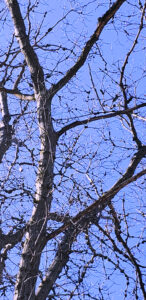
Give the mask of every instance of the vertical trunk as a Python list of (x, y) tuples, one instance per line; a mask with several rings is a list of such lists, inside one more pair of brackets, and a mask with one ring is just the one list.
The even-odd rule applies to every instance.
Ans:
[(35, 297), (35, 286), (39, 269), (40, 259), (42, 251), (45, 245), (45, 237), (47, 221), (48, 209), (50, 207), (52, 198), (53, 168), (56, 144), (56, 139), (51, 120), (51, 98), (46, 90), (44, 79), (44, 73), (37, 56), (33, 48), (30, 43), (28, 35), (26, 34), (26, 30), (23, 18), (21, 14), (20, 8), (17, 0), (5, 0), (11, 14), (15, 30), (15, 35), (30, 71), (31, 76), (34, 88), (36, 103), (37, 101), (38, 121), (38, 125), (40, 132), (40, 138), (38, 142), (40, 143), (40, 158), (36, 182), (36, 199), (33, 210), (31, 219), (30, 219), (27, 232), (20, 263), (19, 270), (15, 287), (15, 291), (14, 300), (33, 300)]
[(22, 256), (20, 263), (19, 271), (15, 288), (14, 300), (18, 299), (25, 300), (31, 300), (35, 299), (35, 286), (39, 269), (40, 260), (42, 251), (45, 245), (45, 239), (47, 220), (48, 213), (48, 209), (50, 208), (52, 197), (53, 171), (56, 143), (56, 139), (51, 120), (51, 99), (48, 99), (45, 91), (37, 95), (36, 95), (38, 114), (38, 123), (39, 123), (41, 147), (40, 152), (40, 159), (38, 168), (38, 172), (36, 182), (36, 201), (29, 224), (28, 230), (26, 235), (26, 239), (24, 245)]

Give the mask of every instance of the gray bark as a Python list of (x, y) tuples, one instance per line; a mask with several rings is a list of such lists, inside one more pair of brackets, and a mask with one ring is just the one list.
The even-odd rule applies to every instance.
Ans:
[(0, 163), (2, 160), (4, 155), (11, 145), (12, 141), (12, 127), (13, 126), (9, 125), (10, 118), (11, 119), (8, 108), (7, 99), (7, 94), (4, 92), (0, 92), (0, 110), (1, 108), (2, 119), (0, 123)]
[(53, 168), (55, 153), (56, 142), (55, 133), (53, 129), (51, 118), (51, 99), (47, 93), (44, 81), (44, 74), (37, 57), (36, 54), (30, 44), (26, 31), (23, 19), (19, 7), (18, 2), (14, 0), (15, 1), (6, 1), (14, 23), (15, 31), (15, 35), (19, 43), (21, 51), (24, 55), (29, 68), (34, 86), (35, 98), (37, 102), (38, 120), (38, 124), (40, 132), (40, 158), (36, 183), (36, 200), (26, 235), (26, 239), (24, 244), (23, 251), (20, 263), (19, 271), (16, 282), (14, 299), (33, 300), (35, 296), (35, 285), (39, 268), (41, 253), (45, 245), (45, 236), (48, 212), (51, 205), (52, 196)]

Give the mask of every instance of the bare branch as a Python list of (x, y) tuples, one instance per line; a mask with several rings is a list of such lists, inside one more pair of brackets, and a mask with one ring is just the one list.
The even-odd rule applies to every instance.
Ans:
[(111, 118), (114, 117), (130, 113), (130, 112), (134, 112), (133, 111), (146, 106), (146, 103), (142, 103), (134, 107), (126, 109), (127, 110), (121, 110), (114, 112), (109, 113), (109, 111), (106, 115), (106, 112), (102, 115), (95, 116), (88, 119), (85, 119), (80, 121), (76, 121), (65, 126), (60, 130), (57, 132), (57, 136), (59, 137), (63, 134), (69, 130), (78, 126), (84, 125), (98, 120)]
[(117, 238), (120, 243), (122, 243), (123, 246), (125, 250), (125, 252), (127, 252), (131, 261), (135, 267), (136, 271), (138, 275), (141, 288), (141, 289), (143, 293), (144, 299), (146, 296), (146, 292), (144, 287), (144, 283), (142, 279), (142, 275), (139, 265), (136, 260), (130, 249), (128, 245), (123, 238), (120, 230), (120, 222), (117, 215), (116, 210), (115, 210), (113, 205), (110, 201), (109, 206), (110, 210), (115, 221), (114, 224), (115, 222), (115, 233)]
[(36, 294), (36, 300), (44, 300), (46, 299), (56, 280), (64, 267), (68, 261), (70, 252), (71, 252), (71, 247), (74, 240), (79, 231), (81, 231), (72, 225), (66, 230), (64, 235), (60, 243), (59, 242), (58, 250), (56, 254), (55, 258), (49, 268), (47, 272), (45, 278), (44, 276), (43, 280), (39, 286), (37, 291)]
[(126, 171), (123, 175), (110, 190), (104, 193), (99, 199), (84, 210), (82, 211), (59, 228), (50, 234), (48, 235), (47, 240), (50, 240), (68, 228), (69, 228), (70, 224), (74, 224), (80, 220), (84, 217), (88, 217), (91, 213), (93, 214), (99, 212), (101, 212), (121, 189), (125, 187), (129, 184), (135, 181), (142, 176), (146, 174), (146, 170), (142, 170), (142, 171), (133, 176), (134, 173), (139, 163), (146, 155), (146, 146), (143, 146), (133, 157)]
[(7, 99), (7, 94), (4, 92), (0, 92), (0, 105), (2, 116), (2, 120), (0, 123), (0, 162), (1, 162), (4, 155), (11, 145), (12, 139), (12, 127), (13, 126), (9, 125), (10, 118), (11, 119), (8, 108)]
[(35, 95), (23, 94), (17, 89), (9, 89), (2, 87), (0, 87), (0, 91), (2, 91), (6, 93), (11, 94), (15, 96), (21, 100), (25, 100), (30, 101), (35, 100)]
[(49, 91), (52, 96), (58, 92), (64, 86), (65, 86), (78, 71), (84, 64), (87, 58), (90, 51), (93, 46), (98, 40), (102, 31), (107, 23), (109, 22), (116, 13), (117, 11), (120, 7), (125, 1), (126, 0), (116, 0), (118, 1), (114, 2), (110, 9), (106, 11), (106, 13), (99, 19), (97, 27), (95, 31), (91, 37), (87, 42), (84, 48), (83, 49), (81, 54), (74, 66), (69, 69), (64, 77), (57, 83), (53, 85)]
[[(143, 293), (142, 273), (144, 268), (139, 254), (143, 245), (143, 230), (140, 223), (143, 218), (142, 204), (144, 168), (142, 159), (146, 156), (146, 146), (143, 146), (143, 136), (142, 128), (144, 117), (143, 79), (144, 75), (143, 61), (138, 64), (138, 58), (142, 58), (144, 48), (142, 43), (138, 43), (137, 52), (135, 48), (143, 27), (144, 9), (144, 1), (136, 4), (125, 0), (106, 1), (99, 3), (92, 1), (71, 2), (71, 8), (65, 1), (59, 12), (59, 21), (56, 21), (56, 10), (53, 10), (53, 3), (29, 0), (27, 4), (17, 0), (4, 0), (10, 13), (14, 26), (15, 35), (11, 38), (12, 32), (8, 32), (10, 21), (6, 7), (0, 10), (0, 21), (3, 29), (0, 53), (1, 77), (0, 96), (1, 111), (0, 144), (0, 159), (11, 145), (10, 116), (16, 136), (4, 163), (0, 167), (1, 199), (1, 209), (0, 246), (1, 250), (0, 280), (3, 286), (0, 290), (1, 296), (9, 297), (9, 289), (14, 289), (14, 300), (37, 300), (73, 298), (82, 295), (88, 298), (94, 293), (93, 298), (110, 298), (111, 289), (106, 293), (98, 280), (98, 287), (85, 292), (83, 283), (91, 273), (90, 267), (103, 263), (103, 280), (112, 281), (114, 274), (120, 272), (126, 281), (123, 290), (123, 298), (127, 299), (131, 292), (137, 300)], [(6, 258), (11, 259), (12, 255), (20, 258), (17, 274), (7, 272)], [(88, 23), (107, 7), (106, 11), (91, 30), (91, 36), (87, 38)], [(108, 211), (112, 200), (119, 203), (117, 211)], [(78, 73), (79, 79), (68, 86), (69, 81)], [(131, 227), (132, 219), (137, 222), (137, 233)], [(10, 97), (11, 115), (8, 110), (7, 95), (14, 95)], [(50, 27), (49, 11), (53, 17), (55, 25)], [(132, 53), (134, 57), (132, 66), (127, 63)], [(129, 269), (135, 266), (136, 278)], [(4, 38), (5, 32), (11, 40), (7, 42)], [(79, 72), (83, 66), (88, 75)], [(53, 125), (59, 128), (57, 133), (54, 129)], [(138, 67), (138, 73), (131, 72)], [(81, 20), (81, 27), (79, 32), (78, 25)], [(137, 191), (132, 199), (132, 191)], [(134, 35), (133, 46), (130, 41)], [(123, 97), (127, 105), (123, 106)], [(2, 277), (3, 270), (7, 276)], [(34, 99), (35, 103), (27, 102)], [(87, 63), (90, 55), (90, 65)], [(118, 120), (124, 120), (123, 125)], [(26, 102), (18, 101), (15, 97)], [(126, 51), (125, 62), (123, 56)], [(131, 205), (135, 200), (135, 207)], [(49, 83), (51, 88), (46, 88)], [(73, 10), (75, 14), (69, 14)], [(127, 206), (126, 197), (129, 201)], [(33, 87), (30, 81), (31, 76)], [(65, 90), (60, 91), (65, 86)]]
[[(83, 228), (90, 222), (90, 218), (93, 219), (93, 216), (97, 210), (101, 212), (110, 202), (113, 197), (124, 187), (128, 185), (129, 183), (133, 182), (145, 174), (146, 174), (146, 170), (144, 170), (132, 177), (128, 178), (131, 174), (131, 167), (133, 171), (133, 173), (139, 160), (144, 156), (139, 152), (135, 157), (125, 173), (121, 179), (107, 192), (94, 203), (86, 209), (71, 219), (66, 223), (58, 229), (48, 235), (47, 240), (49, 240), (61, 233), (65, 230), (65, 234), (61, 242), (62, 247), (59, 246), (59, 249), (56, 256), (47, 273), (40, 285), (37, 292), (36, 297), (37, 300), (45, 300), (58, 276), (67, 262), (69, 257), (69, 251), (73, 242), (73, 240), (77, 234), (79, 234), (80, 230), (83, 231)], [(73, 225), (78, 232), (73, 234)], [(64, 238), (66, 241), (66, 237), (68, 237), (67, 241), (64, 242)], [(145, 148), (145, 155), (146, 153), (146, 146)], [(92, 212), (92, 216), (90, 216), (91, 214)], [(61, 259), (60, 257), (61, 254)]]
[(138, 31), (138, 32), (131, 48), (127, 54), (127, 55), (123, 64), (121, 71), (120, 82), (119, 84), (123, 93), (124, 101), (124, 105), (126, 110), (128, 106), (127, 105), (127, 98), (125, 88), (123, 82), (124, 75), (126, 67), (128, 63), (129, 58), (132, 53), (138, 42), (138, 39), (143, 28), (143, 20), (145, 13), (146, 7), (146, 3), (145, 3), (142, 10), (142, 14), (140, 24)]
[[(0, 233), (0, 282), (2, 285), (3, 277), (3, 273), (5, 266), (5, 261), (7, 258), (8, 251), (12, 249), (14, 247), (20, 242), (21, 242), (23, 236), (26, 229), (26, 226), (22, 226), (24, 227), (16, 231), (16, 233), (13, 233), (11, 232), (6, 235)], [(2, 248), (4, 250), (1, 252)]]
[(25, 26), (24, 21), (21, 14), (19, 5), (17, 0), (6, 0), (6, 3), (8, 7), (12, 17), (14, 25), (15, 31), (15, 37), (17, 38), (21, 50), (24, 55), (27, 64), (30, 70), (32, 80), (34, 85), (35, 91), (37, 93), (43, 89), (45, 88), (44, 79), (44, 74), (39, 62), (38, 58), (30, 43), (28, 35), (26, 34), (26, 30)]

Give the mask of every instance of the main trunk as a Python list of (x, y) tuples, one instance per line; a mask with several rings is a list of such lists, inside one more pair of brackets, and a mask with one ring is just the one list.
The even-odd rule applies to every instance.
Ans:
[(40, 132), (40, 139), (41, 143), (40, 148), (40, 158), (36, 182), (36, 193), (35, 202), (31, 218), (29, 223), (28, 230), (26, 234), (26, 239), (24, 244), (23, 251), (16, 283), (15, 290), (14, 300), (18, 299), (25, 300), (35, 300), (35, 286), (39, 269), (40, 260), (42, 251), (45, 245), (45, 238), (47, 221), (48, 211), (50, 208), (52, 197), (53, 171), (56, 143), (55, 132), (54, 132), (51, 120), (51, 99), (48, 98), (45, 92), (40, 94), (36, 95), (38, 114), (38, 121)]

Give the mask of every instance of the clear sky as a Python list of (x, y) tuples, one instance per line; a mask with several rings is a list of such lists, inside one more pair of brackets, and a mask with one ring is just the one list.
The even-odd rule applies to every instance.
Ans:
[[(96, 189), (92, 187), (87, 174), (92, 178), (97, 188), (99, 195), (108, 190), (126, 170), (132, 155), (136, 151), (136, 145), (129, 130), (127, 118), (112, 118), (109, 122), (105, 120), (97, 121), (89, 124), (88, 129), (83, 126), (71, 130), (60, 138), (57, 148), (55, 170), (55, 184), (58, 188), (54, 192), (54, 200), (52, 206), (52, 211), (66, 212), (73, 216), (97, 199)], [(106, 26), (97, 43), (91, 51), (85, 64), (73, 79), (60, 91), (55, 96), (52, 103), (53, 122), (55, 130), (59, 130), (65, 125), (74, 121), (84, 119), (99, 113), (103, 113), (96, 91), (106, 111), (123, 109), (123, 97), (119, 85), (121, 68), (138, 32), (141, 13), (137, 5), (138, 1), (134, 0), (128, 4), (124, 4), (112, 22)], [(108, 9), (110, 1), (73, 1), (63, 0), (46, 1), (42, 0), (38, 7), (31, 11), (29, 22), (26, 15), (25, 22), (27, 31), (31, 30), (30, 39), (39, 58), (40, 63), (44, 69), (47, 88), (56, 83), (77, 60), (86, 42), (93, 33), (97, 25), (98, 19)], [(34, 102), (30, 102), (15, 127), (15, 134), (16, 140), (7, 154), (7, 161), (0, 165), (0, 181), (7, 179), (10, 168), (16, 157), (16, 163), (13, 167), (13, 172), (6, 184), (8, 190), (11, 183), (14, 189), (7, 204), (2, 212), (4, 221), (4, 232), (8, 232), (12, 221), (8, 216), (12, 214), (16, 217), (20, 217), (25, 214), (23, 218), (27, 221), (31, 215), (31, 210), (33, 205), (32, 198), (35, 192), (35, 183), (39, 152), (38, 133), (36, 118), (36, 106)], [(127, 88), (126, 92), (132, 99), (128, 107), (140, 104), (144, 99), (146, 83), (144, 77), (145, 68), (144, 41), (144, 32), (143, 30), (133, 53), (129, 58), (125, 73), (125, 79), (124, 83)], [(139, 239), (139, 234), (143, 235), (141, 228), (141, 216), (137, 214), (144, 197), (140, 184), (134, 185), (130, 188), (125, 188), (115, 198), (115, 206), (120, 215), (123, 209), (124, 202), (127, 213), (131, 214), (129, 221), (130, 234), (138, 236), (129, 241), (129, 247), (133, 242), (134, 252)], [(103, 277), (104, 269), (97, 255), (94, 268), (87, 273), (86, 286), (92, 288), (95, 295), (99, 285), (106, 289), (108, 298), (108, 288), (113, 293), (110, 300), (123, 299), (122, 291), (125, 281), (119, 272), (112, 272), (110, 262), (105, 260), (108, 272), (106, 281)], [(74, 249), (83, 251), (72, 255), (73, 262), (69, 263), (71, 267), (71, 275), (77, 278), (76, 265), (80, 264), (82, 269), (82, 261), (89, 261), (91, 257), (84, 243), (86, 235), (82, 234), (73, 245)], [(0, 32), (0, 61), (3, 60), (3, 54), (7, 48), (14, 30), (8, 12), (4, 14), (8, 19), (3, 22)], [(9, 106), (12, 117), (11, 124), (23, 110), (27, 103), (19, 101), (15, 96), (9, 95)], [(16, 272), (17, 268), (16, 264), (19, 260), (20, 248), (15, 248), (12, 252), (7, 264), (9, 270)], [(31, 78), (27, 69), (20, 85), (21, 92), (32, 94)], [(45, 267), (52, 256), (54, 244), (60, 241), (56, 239), (54, 243), (50, 242), (42, 258), (41, 268)], [(5, 86), (11, 90), (20, 69), (11, 67), (8, 71), (8, 79)], [(139, 137), (143, 144), (145, 138), (143, 121), (144, 111), (140, 115), (141, 119), (134, 120)], [(99, 243), (97, 229), (94, 225), (90, 229), (91, 241), (98, 251), (104, 251)], [(23, 57), (20, 52), (12, 62), (12, 66), (22, 64)], [(123, 261), (120, 265), (132, 275), (133, 271), (132, 267)], [(110, 243), (105, 248), (111, 260), (116, 259), (110, 248)], [(141, 264), (145, 262), (141, 248), (136, 254)], [(20, 1), (24, 17), (26, 12), (28, 2)], [(58, 280), (58, 284), (67, 284), (64, 276)], [(20, 194), (24, 183), (26, 192), (22, 199)], [(16, 41), (12, 50), (18, 52), (18, 45)], [(102, 219), (100, 225), (106, 227), (106, 220)], [(126, 232), (126, 223), (123, 218), (121, 222)], [(66, 288), (73, 289), (73, 284), (69, 282)], [(4, 75), (4, 67), (0, 73), (2, 79)], [(81, 197), (81, 201), (73, 201), (79, 196)], [(88, 190), (93, 198), (89, 198), (87, 194)], [(39, 27), (42, 21), (42, 26), (39, 35)], [(4, 5), (1, 1), (0, 12)], [(35, 166), (31, 166), (33, 157)], [(37, 40), (33, 37), (38, 33)], [(108, 210), (103, 215), (108, 216)], [(111, 275), (111, 282), (107, 279)], [(15, 156), (20, 145), (17, 157)], [(49, 223), (50, 227), (55, 223)], [(78, 296), (72, 299), (78, 300)], [(81, 299), (90, 299), (86, 297)]]

